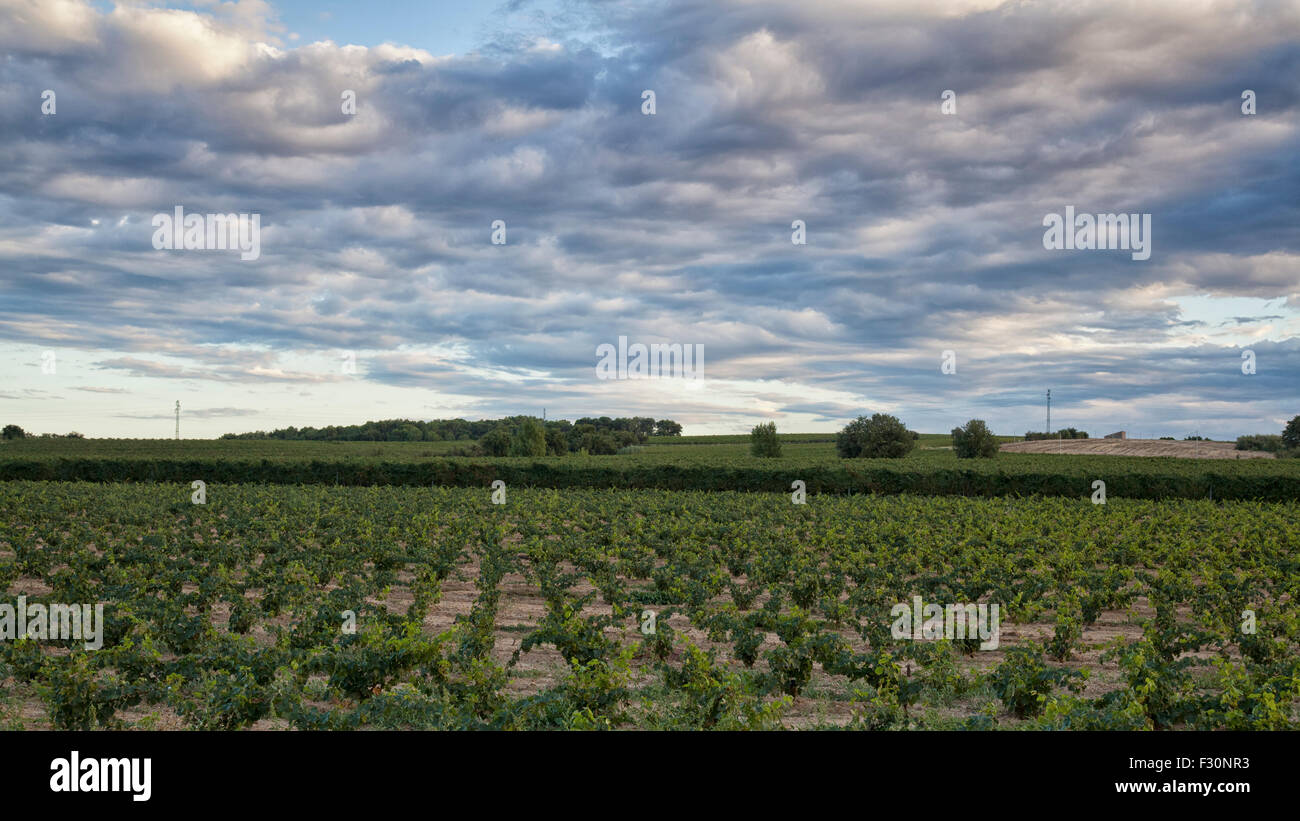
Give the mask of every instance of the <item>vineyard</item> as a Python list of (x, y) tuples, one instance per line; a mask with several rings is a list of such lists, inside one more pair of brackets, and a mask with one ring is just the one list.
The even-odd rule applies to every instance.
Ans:
[[(0, 482), (0, 586), (29, 604), (103, 602), (102, 649), (84, 652), (79, 641), (0, 640), (0, 725), (7, 728), (596, 729), (863, 728), (1275, 729), (1300, 727), (1299, 502), (1111, 498), (1103, 505), (1080, 498), (809, 494), (802, 505), (790, 493), (501, 488), (239, 484), (190, 475), (182, 483)], [(897, 637), (894, 607), (915, 601), (997, 603), (1002, 623), (996, 648), (980, 649), (980, 639)], [(201, 504), (188, 482), (209, 481)]]

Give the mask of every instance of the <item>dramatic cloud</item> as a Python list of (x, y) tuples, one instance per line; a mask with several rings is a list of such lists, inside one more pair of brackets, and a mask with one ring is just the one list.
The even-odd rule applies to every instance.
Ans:
[[(28, 426), (139, 436), (160, 426), (109, 419), (168, 419), (172, 401), (210, 410), (194, 436), (239, 429), (231, 415), (259, 428), (392, 417), (631, 414), (678, 418), (690, 433), (736, 431), (770, 417), (784, 430), (830, 430), (862, 412), (893, 411), (918, 430), (944, 431), (977, 415), (1005, 434), (1042, 427), (1041, 394), (1053, 388), (1053, 422), (1082, 428), (1225, 436), (1280, 429), (1300, 397), (1300, 6), (1282, 3), (918, 2), (594, 2), (534, 16), (527, 32), (503, 26), (472, 52), (441, 56), (412, 43), (296, 43), (265, 2), (219, 3), (211, 11), (51, 0), (0, 0), (0, 417)], [(596, 346), (628, 340), (704, 345), (704, 382), (596, 379)], [(1151, 214), (1150, 260), (1119, 250), (1045, 250), (1043, 217), (1070, 208), (1082, 214)], [(155, 214), (259, 214), (261, 252), (155, 250)], [(957, 373), (939, 371), (946, 350), (956, 353)], [(505, 221), (506, 244), (492, 244), (494, 220)], [(794, 220), (806, 225), (806, 244), (791, 244)], [(642, 114), (644, 90), (655, 92), (655, 114)], [(1254, 352), (1256, 373), (1243, 374), (1243, 350)]]

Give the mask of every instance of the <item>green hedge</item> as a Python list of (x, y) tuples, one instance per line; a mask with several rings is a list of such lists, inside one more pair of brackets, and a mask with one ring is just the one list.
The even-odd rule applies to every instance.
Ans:
[(496, 463), (487, 461), (438, 459), (417, 463), (391, 462), (294, 462), (206, 460), (59, 459), (49, 460), (15, 460), (0, 462), (0, 480), (94, 481), (99, 482), (190, 482), (197, 479), (210, 483), (385, 485), (486, 487), (499, 478), (509, 486), (789, 492), (793, 480), (804, 480), (809, 493), (899, 493), (978, 496), (1026, 495), (1090, 497), (1092, 478), (1105, 480), (1108, 498), (1200, 498), (1290, 501), (1300, 499), (1300, 476), (1219, 474), (1208, 471), (1185, 475), (1127, 471), (1096, 471), (1096, 475), (910, 467), (894, 463), (875, 467), (869, 460), (824, 466), (721, 467), (698, 465), (617, 465), (567, 464), (562, 461)]

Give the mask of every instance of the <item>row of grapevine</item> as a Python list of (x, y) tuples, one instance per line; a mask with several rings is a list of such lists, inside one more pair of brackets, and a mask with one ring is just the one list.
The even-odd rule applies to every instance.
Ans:
[[(32, 603), (104, 602), (103, 648), (88, 651), (75, 641), (0, 640), (0, 707), (24, 693), (38, 696), (51, 727), (115, 726), (159, 709), (198, 729), (282, 725), (306, 728), (769, 727), (832, 704), (849, 710), (838, 723), (864, 727), (1037, 725), (1074, 728), (1163, 727), (1295, 728), (1300, 694), (1299, 509), (1295, 503), (1115, 500), (1104, 506), (1068, 499), (811, 496), (803, 506), (775, 494), (512, 489), (505, 504), (493, 505), (486, 489), (209, 485), (206, 505), (192, 504), (188, 485), (0, 482), (0, 586)], [(1017, 638), (990, 652), (971, 640), (914, 641), (891, 634), (891, 608), (918, 596), (928, 602), (994, 602)], [(1129, 631), (1104, 647), (1088, 637), (1120, 615)]]
[(1169, 498), (1280, 501), (1300, 500), (1300, 470), (1288, 473), (1247, 470), (1228, 460), (1223, 467), (1194, 464), (1126, 464), (1089, 462), (1045, 464), (1040, 455), (1037, 467), (1018, 463), (1008, 469), (962, 468), (900, 460), (848, 460), (833, 464), (756, 465), (698, 464), (644, 464), (595, 460), (431, 459), (421, 462), (240, 461), (215, 458), (126, 459), (118, 458), (0, 459), (0, 481), (187, 482), (198, 478), (207, 482), (232, 483), (484, 487), (497, 479), (513, 486), (544, 488), (598, 488), (723, 491), (788, 492), (794, 480), (804, 481), (808, 492), (827, 494), (863, 493), (984, 496), (1089, 496), (1092, 480), (1103, 479), (1110, 495), (1139, 499)]

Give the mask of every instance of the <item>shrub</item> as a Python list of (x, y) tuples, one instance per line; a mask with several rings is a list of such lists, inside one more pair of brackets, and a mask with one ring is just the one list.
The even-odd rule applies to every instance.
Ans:
[(983, 420), (972, 419), (963, 427), (953, 428), (952, 435), (954, 450), (958, 458), (993, 458), (999, 450), (999, 444), (996, 437), (992, 434)]
[(912, 450), (915, 444), (910, 432), (900, 420), (892, 415), (876, 414), (869, 418), (861, 416), (846, 426), (836, 437), (836, 451), (841, 458), (900, 458)]
[(1090, 437), (1086, 431), (1082, 431), (1072, 428), (1064, 428), (1054, 432), (1026, 432), (1024, 436), (1025, 441), (1057, 439), (1086, 439)]
[(781, 445), (777, 435), (775, 422), (767, 422), (755, 426), (751, 431), (751, 454), (758, 457), (779, 457), (781, 453)]

